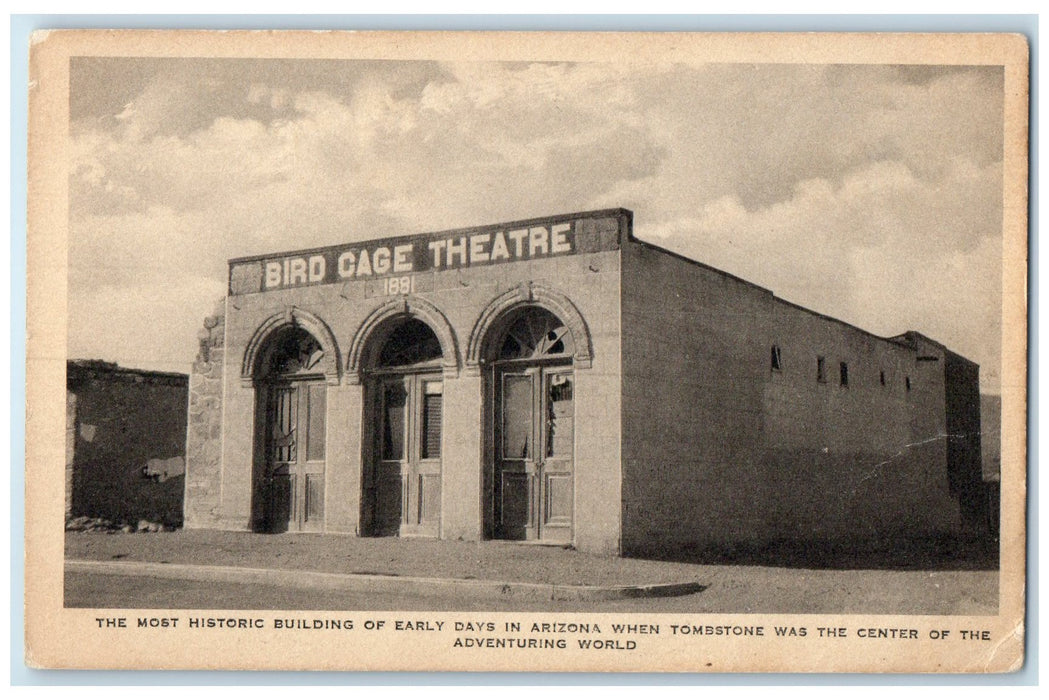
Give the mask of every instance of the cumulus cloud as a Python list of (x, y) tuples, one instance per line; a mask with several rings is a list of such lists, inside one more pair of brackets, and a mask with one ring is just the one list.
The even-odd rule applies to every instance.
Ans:
[[(620, 206), (635, 209), (636, 234), (773, 289), (778, 295), (887, 335), (912, 327), (944, 341), (988, 367), (1000, 362), (996, 326), (1000, 304), (1002, 77), (999, 68), (860, 66), (386, 62), (100, 59), (76, 59), (71, 86), (72, 126), (70, 280), (70, 347), (117, 355), (127, 343), (139, 343), (138, 358), (152, 354), (141, 341), (98, 333), (97, 321), (119, 317), (141, 336), (163, 336), (163, 351), (181, 344), (190, 359), (195, 348), (195, 325), (223, 290), (226, 258), (584, 209)], [(122, 304), (122, 295), (147, 296), (156, 306)], [(168, 315), (185, 320), (176, 325), (155, 323)]]
[(965, 216), (967, 201), (1001, 182), (1001, 164), (991, 164), (975, 172), (967, 167), (955, 169), (941, 181), (932, 183), (919, 179), (901, 162), (876, 162), (845, 175), (838, 183), (818, 178), (797, 183), (790, 199), (749, 211), (736, 196), (727, 195), (702, 206), (696, 215), (673, 219), (649, 229), (654, 241), (764, 286), (787, 300), (838, 317), (885, 337), (917, 329), (967, 356), (984, 360), (984, 385), (994, 386), (998, 380), (999, 339), (1001, 332), (1001, 226), (987, 217)]

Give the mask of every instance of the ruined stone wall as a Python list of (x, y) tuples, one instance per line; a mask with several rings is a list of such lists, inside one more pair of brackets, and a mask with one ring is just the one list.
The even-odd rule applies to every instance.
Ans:
[(186, 429), (187, 375), (122, 368), (111, 363), (73, 360), (67, 364), (67, 470), (68, 516), (77, 519), (104, 519), (115, 525), (137, 526), (140, 521), (177, 528), (182, 523), (183, 467)]
[(223, 371), (225, 321), (223, 300), (212, 315), (206, 318), (198, 336), (200, 345), (189, 380), (189, 405), (186, 456), (185, 528), (213, 528), (218, 524), (221, 471)]

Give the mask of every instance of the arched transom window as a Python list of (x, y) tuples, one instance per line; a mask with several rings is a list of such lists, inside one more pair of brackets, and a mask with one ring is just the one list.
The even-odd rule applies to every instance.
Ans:
[(325, 353), (316, 339), (307, 330), (296, 327), (285, 330), (272, 340), (262, 363), (264, 376), (289, 376), (323, 373), (322, 359)]
[(410, 366), (437, 363), (442, 357), (442, 349), (439, 341), (433, 330), (424, 322), (413, 318), (405, 321), (395, 328), (387, 337), (379, 353), (378, 364), (384, 368), (406, 367)]
[(555, 315), (544, 309), (531, 307), (522, 311), (511, 321), (499, 346), (498, 360), (538, 359), (571, 356), (575, 349), (570, 331)]

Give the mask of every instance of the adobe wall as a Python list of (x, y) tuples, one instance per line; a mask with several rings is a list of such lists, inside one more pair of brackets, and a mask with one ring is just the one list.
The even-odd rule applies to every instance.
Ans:
[[(643, 553), (690, 546), (755, 545), (791, 540), (861, 541), (959, 531), (959, 506), (949, 487), (944, 366), (944, 348), (919, 337), (897, 342), (877, 338), (850, 326), (779, 300), (766, 290), (640, 242), (631, 242), (623, 250), (623, 473), (624, 553)], [(817, 356), (824, 357), (824, 381), (817, 378)], [(779, 347), (779, 369), (772, 368), (772, 346)], [(841, 363), (847, 364), (847, 383), (841, 384)]]
[(762, 504), (774, 496), (754, 473), (759, 454), (763, 404), (761, 350), (764, 340), (760, 325), (767, 308), (769, 293), (725, 275), (638, 242), (631, 242), (623, 248), (623, 554), (642, 554), (692, 543), (744, 539), (766, 529)]
[[(483, 368), (467, 361), (471, 336), (486, 308), (502, 295), (519, 296), (522, 304), (537, 290), (548, 290), (570, 301), (589, 328), (593, 364), (575, 369), (575, 545), (582, 550), (616, 553), (619, 545), (619, 486), (620, 442), (619, 425), (619, 250), (601, 250), (545, 259), (525, 260), (485, 266), (412, 272), (414, 290), (410, 295), (386, 294), (383, 279), (365, 279), (263, 292), (256, 273), (240, 271), (235, 260), (231, 276), (236, 288), (227, 305), (223, 364), (222, 441), (220, 464), (203, 466), (220, 485), (215, 524), (235, 530), (252, 528), (252, 470), (255, 421), (255, 388), (241, 376), (245, 354), (258, 329), (277, 314), (306, 312), (323, 323), (333, 340), (340, 374), (329, 382), (324, 511), (326, 531), (361, 534), (362, 453), (365, 441), (372, 439), (363, 421), (367, 382), (348, 368), (355, 340), (370, 316), (386, 304), (406, 304), (410, 313), (428, 304), (452, 331), (454, 364), (445, 370), (442, 460), (442, 538), (477, 540), (490, 534), (490, 513), (485, 514), (483, 492), (488, 476), (482, 427), (487, 421), (484, 397), (489, 378)], [(581, 229), (613, 240), (618, 234), (619, 220), (608, 217), (578, 222)]]
[[(67, 446), (72, 445), (72, 459), (67, 461), (70, 497), (68, 515), (107, 519), (115, 523), (136, 525), (141, 519), (176, 527), (182, 523), (184, 477), (182, 473), (185, 450), (187, 391), (185, 375), (159, 375), (110, 367), (86, 368), (70, 363), (67, 376), (67, 412)], [(171, 474), (147, 474), (151, 460), (169, 460)]]
[[(925, 342), (881, 339), (853, 327), (776, 299), (770, 304), (764, 353), (764, 460), (758, 465), (760, 478), (784, 496), (768, 503), (769, 536), (865, 542), (957, 532), (959, 525), (958, 503), (951, 495), (948, 482), (944, 357), (942, 346)], [(771, 346), (780, 347), (781, 369), (771, 369)], [(825, 375), (822, 382), (818, 376), (817, 357), (824, 357)], [(842, 384), (841, 363), (847, 366), (847, 382)]]
[(1001, 395), (980, 394), (980, 424), (981, 468), (986, 507), (986, 531), (995, 538), (999, 535), (1000, 521), (1001, 441)]
[(946, 427), (948, 438), (947, 451), (948, 477), (951, 494), (957, 498), (961, 507), (962, 526), (968, 531), (981, 533), (994, 530), (993, 526), (989, 527), (991, 505), (988, 498), (992, 495), (985, 487), (983, 477), (981, 407), (981, 398), (979, 392), (979, 369), (976, 364), (947, 350), (944, 354), (945, 388), (945, 399), (947, 411)]
[(1001, 395), (980, 394), (980, 408), (982, 477), (984, 481), (1001, 481)]

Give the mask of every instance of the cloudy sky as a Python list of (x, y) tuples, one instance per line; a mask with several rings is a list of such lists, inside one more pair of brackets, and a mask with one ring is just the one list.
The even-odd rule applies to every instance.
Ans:
[(197, 329), (225, 292), (227, 258), (597, 208), (624, 207), (635, 211), (635, 235), (769, 288), (778, 296), (885, 336), (917, 329), (981, 364), (983, 391), (1000, 391), (1003, 73), (999, 67), (559, 64), (76, 58), (71, 65), (71, 140), (69, 356), (107, 359), (127, 366), (188, 372), (195, 354)]

